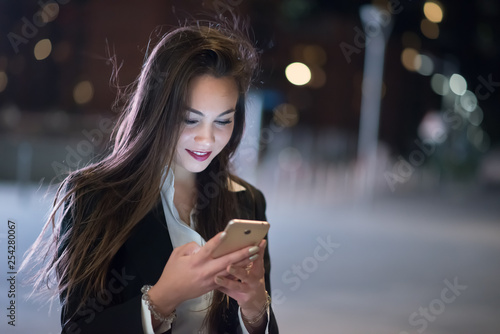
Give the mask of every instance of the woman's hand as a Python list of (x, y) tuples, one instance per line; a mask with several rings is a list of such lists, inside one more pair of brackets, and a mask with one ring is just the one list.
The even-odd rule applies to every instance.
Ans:
[(246, 247), (242, 249), (215, 259), (212, 258), (211, 253), (221, 242), (225, 235), (223, 231), (210, 239), (202, 248), (194, 242), (189, 243), (174, 249), (166, 265), (160, 278), (154, 286), (150, 289), (149, 294), (152, 302), (160, 313), (168, 315), (175, 309), (177, 305), (186, 300), (198, 297), (206, 293), (219, 287), (214, 281), (214, 277), (222, 273), (229, 277), (229, 274), (225, 270), (235, 263), (246, 265), (251, 263), (250, 257), (261, 251), (261, 248), (255, 247)]
[[(237, 301), (239, 305), (244, 318), (251, 319), (259, 315), (266, 303), (267, 299), (264, 276), (265, 272), (264, 265), (264, 252), (266, 245), (266, 240), (262, 240), (259, 246), (259, 251), (258, 256), (249, 267), (247, 261), (242, 261), (238, 263), (227, 266), (226, 271), (218, 273), (214, 280), (218, 285), (218, 289), (222, 292), (228, 295)], [(232, 276), (227, 277), (227, 273)]]

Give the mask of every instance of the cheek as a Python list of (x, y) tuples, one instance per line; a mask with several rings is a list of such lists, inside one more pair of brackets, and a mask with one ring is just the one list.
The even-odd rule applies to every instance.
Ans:
[(222, 146), (226, 146), (230, 139), (232, 135), (234, 127), (234, 125), (231, 125), (231, 127), (227, 127), (229, 128), (223, 130), (221, 134), (221, 144)]
[(178, 142), (181, 143), (186, 143), (190, 138), (194, 137), (194, 134), (192, 129), (183, 129), (180, 134), (179, 137)]
[(176, 148), (179, 152), (179, 150), (183, 150), (183, 148), (187, 142), (189, 138), (189, 134), (185, 131), (183, 131), (180, 135), (178, 139)]

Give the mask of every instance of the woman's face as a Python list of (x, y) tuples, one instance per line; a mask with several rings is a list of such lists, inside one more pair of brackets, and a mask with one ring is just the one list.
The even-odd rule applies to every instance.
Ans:
[(202, 172), (226, 145), (231, 137), (234, 126), (235, 109), (239, 94), (235, 80), (229, 77), (216, 78), (210, 75), (202, 75), (192, 79), (188, 87), (188, 110), (187, 117), (184, 122), (176, 149), (175, 164), (192, 173)]

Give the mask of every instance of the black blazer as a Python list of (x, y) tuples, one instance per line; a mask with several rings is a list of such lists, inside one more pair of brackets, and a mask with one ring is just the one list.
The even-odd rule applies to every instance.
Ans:
[[(140, 221), (133, 231), (131, 236), (120, 249), (111, 264), (107, 279), (105, 291), (92, 297), (85, 303), (85, 307), (71, 318), (80, 300), (78, 290), (68, 299), (68, 303), (64, 305), (61, 313), (62, 333), (96, 334), (103, 333), (143, 333), (141, 314), (141, 287), (146, 284), (153, 284), (157, 282), (173, 249), (168, 231), (161, 201), (160, 199), (157, 205)], [(247, 189), (236, 193), (240, 205), (241, 217), (234, 218), (266, 220), (265, 211), (266, 204), (263, 194), (248, 183), (238, 181)], [(224, 326), (223, 333), (235, 334), (239, 325), (238, 314), (238, 303), (230, 297), (230, 305), (228, 315), (224, 317)], [(270, 260), (267, 246), (264, 261), (266, 270), (265, 275), (266, 289), (271, 294), (270, 277)], [(269, 334), (279, 334), (277, 323), (271, 308), (271, 314), (268, 324)], [(67, 219), (61, 228), (65, 231), (70, 223)]]

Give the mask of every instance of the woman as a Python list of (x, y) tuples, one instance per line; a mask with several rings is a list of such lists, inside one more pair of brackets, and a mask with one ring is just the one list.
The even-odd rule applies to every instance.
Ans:
[[(247, 247), (214, 260), (210, 254), (225, 236), (222, 231), (229, 220), (235, 218), (265, 220), (265, 201), (261, 192), (229, 172), (229, 160), (239, 144), (243, 132), (245, 113), (245, 96), (257, 65), (257, 53), (247, 38), (236, 29), (230, 29), (219, 24), (197, 24), (176, 29), (164, 35), (148, 57), (115, 129), (112, 150), (104, 159), (69, 175), (58, 189), (52, 213), (29, 258), (42, 254), (50, 258), (39, 273), (37, 287), (55, 277), (55, 284), (62, 303), (61, 319), (64, 333), (279, 333), (270, 304), (269, 257), (265, 239), (256, 247)], [(54, 230), (48, 242), (41, 238), (51, 225)]]

